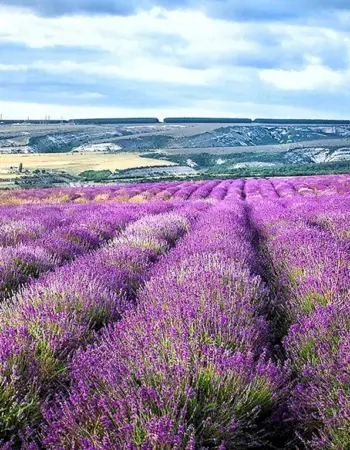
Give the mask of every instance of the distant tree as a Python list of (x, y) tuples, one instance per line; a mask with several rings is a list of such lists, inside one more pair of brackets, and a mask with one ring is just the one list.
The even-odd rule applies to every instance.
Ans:
[(96, 124), (94, 125), (109, 124), (148, 124), (159, 123), (159, 118), (94, 118), (90, 119), (80, 119), (70, 120), (69, 123), (82, 124), (89, 125)]
[(208, 118), (188, 117), (175, 117), (171, 118), (166, 118), (164, 119), (164, 123), (244, 123), (252, 123), (252, 120), (247, 118)]
[(109, 170), (104, 170), (96, 171), (92, 170), (88, 170), (79, 174), (80, 177), (84, 178), (85, 181), (93, 181), (97, 182), (105, 180), (109, 178), (112, 174), (113, 173)]

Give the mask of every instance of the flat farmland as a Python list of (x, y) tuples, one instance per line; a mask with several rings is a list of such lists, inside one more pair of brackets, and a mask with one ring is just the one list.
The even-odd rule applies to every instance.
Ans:
[(174, 165), (174, 163), (157, 159), (147, 158), (142, 158), (136, 154), (121, 153), (117, 154), (74, 154), (67, 153), (65, 154), (9, 154), (1, 155), (0, 160), (0, 170), (7, 170), (22, 163), (25, 169), (33, 170), (37, 169), (46, 170), (63, 170), (73, 174), (77, 174), (87, 170), (121, 170), (138, 167), (160, 166), (169, 165)]

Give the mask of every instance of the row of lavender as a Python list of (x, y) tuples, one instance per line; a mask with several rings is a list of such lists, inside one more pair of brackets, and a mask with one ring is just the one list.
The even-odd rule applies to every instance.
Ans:
[(235, 180), (187, 182), (169, 182), (111, 186), (107, 187), (51, 189), (22, 191), (6, 191), (0, 192), (0, 204), (51, 203), (69, 203), (104, 202), (108, 201), (119, 202), (145, 202), (151, 200), (191, 200), (208, 199), (214, 201), (219, 201), (225, 199), (235, 191), (238, 198), (266, 198), (270, 199), (293, 196), (315, 196), (323, 194), (350, 193), (350, 177), (346, 175), (329, 176), (297, 177), (284, 178)]
[(25, 282), (72, 260), (78, 256), (97, 248), (104, 244), (125, 227), (129, 222), (137, 219), (150, 209), (165, 208), (164, 204), (160, 207), (154, 202), (154, 206), (146, 205), (138, 208), (134, 205), (94, 205), (52, 206), (45, 205), (37, 206), (1, 207), (0, 213), (0, 299), (9, 298)]
[(288, 363), (292, 368), (294, 384), (287, 405), (287, 421), (292, 427), (294, 434), (292, 441), (313, 449), (330, 449), (345, 450), (350, 448), (350, 235), (350, 198), (324, 198), (318, 202), (311, 199), (303, 201), (292, 199), (279, 203), (252, 203), (253, 220), (262, 235), (261, 247), (266, 261), (271, 261), (267, 265), (268, 275), (276, 293), (274, 322), (283, 346)]
[(115, 229), (115, 237), (107, 246), (76, 259), (73, 263), (65, 265), (31, 283), (15, 297), (2, 305), (0, 315), (0, 381), (2, 388), (0, 396), (0, 413), (2, 448), (12, 448), (29, 441), (38, 433), (37, 425), (40, 421), (44, 404), (51, 401), (53, 395), (70, 382), (67, 370), (70, 359), (76, 350), (94, 341), (97, 332), (109, 322), (118, 320), (123, 312), (132, 306), (138, 289), (147, 278), (147, 273), (162, 253), (168, 251), (189, 228), (191, 224), (206, 206), (202, 204), (178, 206), (173, 213), (171, 204), (153, 204), (146, 207), (139, 207), (141, 213), (152, 213), (128, 225), (121, 234)]
[(259, 263), (252, 244), (253, 238), (243, 203), (224, 202), (212, 208), (200, 218), (189, 235), (166, 257), (161, 259), (138, 296), (136, 309), (128, 311), (118, 323), (106, 329), (96, 344), (74, 355), (70, 368), (71, 384), (69, 394), (46, 405), (43, 443), (47, 448), (62, 449), (143, 449), (184, 449), (189, 450), (209, 448), (226, 449), (240, 449), (267, 445), (272, 439), (271, 421), (284, 397), (282, 386), (285, 375), (268, 357), (269, 329), (265, 314), (268, 309), (269, 290), (258, 275)]

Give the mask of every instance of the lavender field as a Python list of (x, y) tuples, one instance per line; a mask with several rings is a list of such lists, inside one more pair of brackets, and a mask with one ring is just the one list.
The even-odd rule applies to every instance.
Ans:
[(315, 196), (333, 194), (347, 194), (350, 189), (350, 175), (330, 175), (326, 176), (312, 176), (277, 178), (248, 179), (201, 181), (194, 182), (190, 181), (134, 184), (96, 187), (75, 188), (18, 190), (12, 191), (0, 190), (0, 205), (21, 204), (63, 203), (118, 202), (142, 203), (150, 201), (161, 201), (208, 200), (219, 201), (239, 198), (240, 199), (262, 198), (275, 199), (292, 196)]
[(350, 450), (350, 175), (167, 183), (0, 192), (0, 449), (112, 450), (299, 449)]

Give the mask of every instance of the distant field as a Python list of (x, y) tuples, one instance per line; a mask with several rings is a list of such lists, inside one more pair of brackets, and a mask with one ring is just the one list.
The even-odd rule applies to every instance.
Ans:
[(262, 152), (281, 152), (305, 148), (331, 147), (350, 146), (350, 139), (324, 139), (322, 140), (318, 140), (304, 141), (282, 144), (245, 146), (224, 147), (190, 148), (167, 148), (162, 150), (162, 152), (170, 155), (197, 154), (201, 154), (205, 153), (221, 155), (248, 152), (253, 152), (257, 153)]
[(121, 170), (138, 167), (160, 166), (169, 165), (175, 165), (174, 163), (157, 159), (147, 158), (142, 158), (136, 154), (121, 153), (117, 154), (31, 154), (27, 155), (21, 154), (14, 154), (16, 155), (6, 154), (0, 156), (0, 170), (8, 169), (13, 166), (17, 166), (22, 162), (23, 168), (32, 170), (36, 169), (53, 170), (63, 170), (70, 173), (77, 174), (87, 170)]
[(89, 128), (90, 127), (85, 125), (65, 124), (42, 124), (38, 125), (30, 124), (26, 124), (22, 125), (0, 125), (0, 133), (12, 133), (19, 132), (23, 133), (24, 132), (29, 133), (35, 131), (43, 131), (62, 130), (69, 131), (80, 130)]

